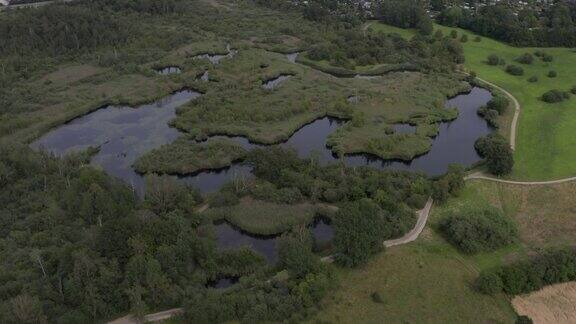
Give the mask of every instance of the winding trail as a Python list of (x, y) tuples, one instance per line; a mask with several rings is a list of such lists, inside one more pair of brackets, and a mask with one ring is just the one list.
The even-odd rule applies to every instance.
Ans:
[(502, 92), (511, 99), (515, 107), (515, 111), (510, 130), (510, 145), (512, 150), (515, 150), (516, 146), (516, 140), (517, 128), (519, 117), (521, 110), (521, 106), (518, 100), (509, 92), (503, 88), (495, 84), (481, 78), (475, 77), (480, 81), (492, 87), (497, 89)]
[(478, 172), (465, 177), (465, 180), (479, 180), (477, 179), (507, 184), (518, 185), (528, 186), (549, 185), (564, 183), (569, 182), (576, 181), (576, 177), (573, 177), (555, 180), (545, 181), (520, 181), (506, 180), (487, 176), (481, 172)]
[(384, 241), (384, 246), (388, 248), (389, 247), (406, 244), (415, 241), (419, 236), (422, 232), (427, 222), (431, 209), (433, 205), (433, 199), (429, 198), (424, 208), (417, 212), (418, 216), (418, 219), (415, 226), (412, 230), (402, 237), (397, 239), (390, 240)]

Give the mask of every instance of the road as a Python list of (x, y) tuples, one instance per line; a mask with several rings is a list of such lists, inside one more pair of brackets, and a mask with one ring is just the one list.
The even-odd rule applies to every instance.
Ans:
[(480, 172), (469, 175), (464, 180), (471, 180), (478, 179), (496, 182), (501, 183), (516, 185), (531, 186), (546, 185), (550, 185), (576, 181), (576, 177), (573, 177), (555, 180), (545, 181), (520, 181), (506, 180), (487, 176)]

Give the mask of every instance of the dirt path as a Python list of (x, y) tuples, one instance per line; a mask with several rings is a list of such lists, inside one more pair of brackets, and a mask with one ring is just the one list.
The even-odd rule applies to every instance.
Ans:
[(521, 110), (521, 106), (517, 99), (509, 92), (503, 88), (495, 84), (483, 79), (477, 77), (475, 78), (486, 84), (499, 90), (509, 97), (512, 101), (515, 107), (515, 111), (510, 130), (510, 145), (512, 150), (515, 150), (516, 144), (516, 140), (517, 128), (519, 117)]
[(431, 209), (433, 205), (433, 201), (430, 197), (425, 206), (422, 210), (418, 211), (418, 219), (416, 224), (414, 228), (409, 232), (401, 238), (385, 241), (384, 244), (387, 247), (389, 247), (406, 244), (415, 241), (419, 236), (423, 230), (427, 222)]
[(183, 313), (183, 308), (175, 308), (169, 310), (163, 311), (156, 313), (145, 315), (142, 321), (135, 318), (131, 315), (128, 315), (107, 323), (109, 324), (135, 324), (151, 322), (157, 322), (161, 321), (166, 320), (174, 316), (179, 315)]
[(555, 180), (547, 181), (521, 181), (505, 180), (487, 176), (480, 172), (478, 172), (465, 177), (465, 180), (473, 180), (478, 179), (508, 184), (528, 186), (547, 185), (558, 184), (568, 182), (576, 181), (576, 177), (573, 177)]

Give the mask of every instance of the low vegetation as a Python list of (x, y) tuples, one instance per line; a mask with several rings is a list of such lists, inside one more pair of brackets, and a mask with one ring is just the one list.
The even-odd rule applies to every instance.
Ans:
[(569, 99), (570, 97), (570, 92), (553, 89), (555, 90), (550, 90), (543, 94), (542, 97), (542, 101), (546, 102), (547, 103), (556, 103), (564, 101)]
[(191, 174), (204, 170), (211, 169), (218, 169), (230, 166), (234, 161), (238, 161), (246, 156), (247, 152), (241, 145), (227, 139), (212, 139), (206, 142), (197, 142), (188, 140), (184, 138), (180, 138), (174, 142), (161, 147), (143, 155), (135, 162), (134, 166), (135, 170), (141, 173)]

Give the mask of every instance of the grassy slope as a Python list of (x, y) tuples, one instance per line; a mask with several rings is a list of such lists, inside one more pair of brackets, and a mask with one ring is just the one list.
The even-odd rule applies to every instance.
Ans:
[[(550, 105), (539, 100), (540, 95), (551, 89), (569, 90), (576, 82), (576, 54), (572, 49), (556, 48), (545, 49), (546, 52), (554, 56), (554, 62), (546, 63), (538, 60), (531, 66), (522, 65), (525, 71), (525, 75), (520, 77), (512, 76), (504, 72), (503, 68), (490, 66), (484, 63), (488, 55), (494, 53), (505, 59), (507, 63), (513, 63), (514, 59), (525, 52), (535, 52), (534, 48), (517, 48), (483, 37), (481, 42), (474, 42), (473, 33), (456, 28), (460, 34), (465, 33), (469, 35), (470, 41), (464, 44), (467, 69), (474, 71), (481, 77), (501, 86), (510, 91), (521, 103), (523, 110), (520, 118), (515, 156), (516, 162), (512, 178), (526, 180), (543, 180), (561, 178), (576, 175), (576, 166), (573, 162), (576, 158), (576, 150), (574, 150), (576, 139), (573, 135), (573, 131), (576, 127), (576, 102), (574, 98), (563, 103)], [(388, 32), (396, 32), (408, 38), (413, 33), (408, 30), (403, 30), (378, 23), (374, 23), (369, 27), (373, 30)], [(549, 70), (555, 70), (559, 73), (557, 78), (551, 79), (546, 76)], [(526, 80), (534, 75), (538, 76), (540, 80), (536, 83), (530, 83)], [(436, 26), (444, 31), (446, 36), (453, 28)]]

